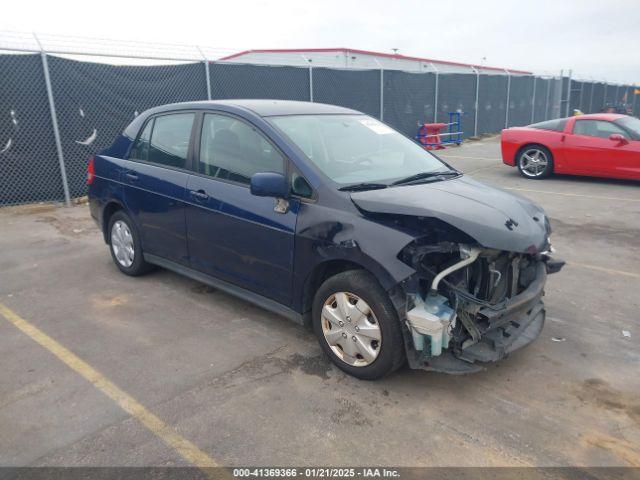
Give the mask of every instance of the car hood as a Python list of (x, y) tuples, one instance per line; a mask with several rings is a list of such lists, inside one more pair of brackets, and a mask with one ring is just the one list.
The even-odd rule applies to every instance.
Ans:
[(523, 253), (538, 253), (547, 247), (550, 228), (544, 212), (539, 206), (523, 197), (478, 182), (468, 177), (460, 177), (453, 179), (436, 182), (392, 187), (384, 189), (355, 192), (351, 193), (351, 200), (364, 212), (438, 218), (472, 237), (483, 247)]

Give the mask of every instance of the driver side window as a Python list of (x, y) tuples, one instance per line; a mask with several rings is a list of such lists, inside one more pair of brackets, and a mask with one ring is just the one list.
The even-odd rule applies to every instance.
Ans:
[(265, 172), (284, 173), (284, 157), (255, 127), (234, 117), (216, 114), (205, 114), (203, 124), (200, 150), (199, 167), (200, 173), (249, 185), (251, 176), (256, 173)]
[(583, 120), (577, 119), (572, 132), (577, 135), (581, 135), (594, 137), (608, 139), (611, 134), (620, 134), (629, 140), (629, 135), (623, 130), (612, 122), (597, 120), (589, 120), (585, 119)]

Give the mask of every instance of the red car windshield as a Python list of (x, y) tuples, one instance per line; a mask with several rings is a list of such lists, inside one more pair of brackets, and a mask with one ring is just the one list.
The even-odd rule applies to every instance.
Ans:
[(633, 117), (625, 117), (613, 122), (623, 127), (627, 131), (628, 131), (631, 136), (633, 140), (640, 140), (640, 119)]

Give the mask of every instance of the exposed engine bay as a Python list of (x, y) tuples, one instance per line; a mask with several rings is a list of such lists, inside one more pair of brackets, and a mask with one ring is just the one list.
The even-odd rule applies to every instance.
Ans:
[(401, 253), (402, 260), (416, 269), (416, 274), (406, 281), (404, 286), (406, 302), (405, 341), (409, 347), (407, 353), (411, 367), (456, 373), (465, 373), (482, 369), (474, 362), (489, 362), (499, 360), (512, 351), (527, 345), (539, 335), (545, 321), (545, 312), (542, 300), (547, 273), (558, 271), (562, 266), (562, 262), (553, 261), (547, 253), (535, 254), (508, 252), (448, 242), (426, 245), (411, 245)]
[(511, 352), (532, 342), (540, 333), (544, 324), (545, 312), (542, 300), (547, 274), (559, 271), (564, 262), (552, 259), (550, 242), (551, 226), (544, 210), (526, 198), (486, 186), (467, 176), (440, 182), (351, 193), (352, 202), (370, 219), (390, 227), (396, 232), (405, 232), (414, 239), (401, 248), (396, 260), (413, 272), (401, 280), (398, 291), (390, 292), (403, 326), (406, 353), (410, 367), (454, 373), (465, 373), (481, 370), (483, 362), (497, 361)]

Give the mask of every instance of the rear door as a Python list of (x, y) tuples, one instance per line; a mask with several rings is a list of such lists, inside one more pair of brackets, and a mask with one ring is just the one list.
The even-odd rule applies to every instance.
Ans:
[(289, 209), (284, 213), (275, 212), (275, 198), (253, 196), (250, 192), (249, 183), (252, 175), (259, 172), (272, 172), (285, 173), (287, 159), (266, 137), (251, 124), (237, 117), (219, 113), (206, 113), (202, 119), (201, 136), (194, 164), (194, 174), (189, 177), (187, 188), (189, 203), (186, 210), (189, 254), (192, 268), (217, 277), (287, 305), (291, 303), (295, 227), (299, 202), (291, 198)]
[(191, 157), (191, 137), (196, 113), (190, 112), (177, 112), (155, 116), (149, 119), (133, 147), (122, 175), (122, 180), (125, 185), (125, 201), (129, 210), (133, 215), (141, 234), (143, 250), (148, 253), (188, 265), (185, 218), (185, 197)]
[(632, 147), (608, 139), (611, 134), (620, 134), (629, 139), (628, 133), (610, 121), (576, 118), (572, 133), (567, 134), (565, 140), (564, 157), (569, 171), (577, 173), (610, 176), (616, 176), (625, 170), (628, 159), (628, 154)]

